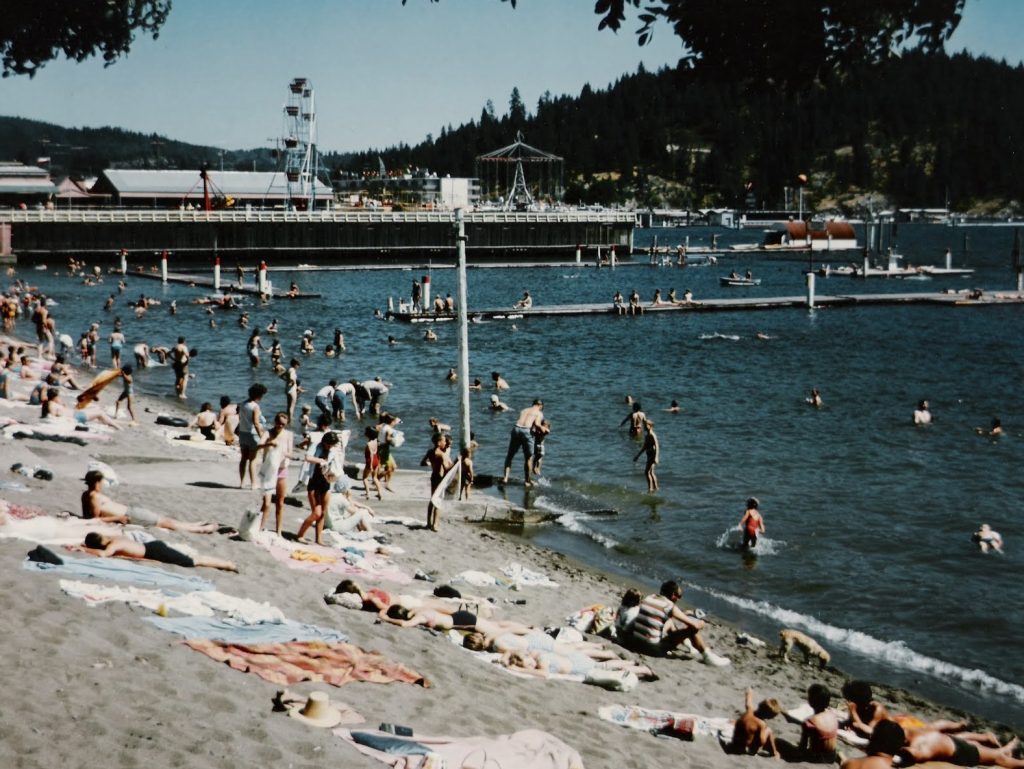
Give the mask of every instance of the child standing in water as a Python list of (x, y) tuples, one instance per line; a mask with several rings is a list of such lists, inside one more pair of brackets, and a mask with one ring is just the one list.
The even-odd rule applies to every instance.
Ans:
[(468, 500), (472, 486), (474, 472), (471, 451), (469, 447), (465, 447), (460, 450), (460, 472), (461, 476), (460, 493), (460, 499)]
[(660, 458), (660, 448), (657, 436), (654, 431), (654, 422), (647, 419), (644, 423), (646, 434), (643, 445), (634, 458), (635, 463), (642, 454), (646, 454), (646, 463), (645, 472), (648, 484), (648, 492), (652, 493), (658, 490), (658, 482), (655, 471)]
[(752, 548), (756, 546), (758, 534), (765, 532), (764, 520), (759, 511), (759, 499), (752, 497), (747, 501), (746, 510), (739, 524), (740, 529), (743, 531), (743, 537), (742, 548)]

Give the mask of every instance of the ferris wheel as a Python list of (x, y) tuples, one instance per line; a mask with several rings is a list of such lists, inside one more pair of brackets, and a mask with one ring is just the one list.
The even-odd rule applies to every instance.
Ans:
[(307, 78), (294, 78), (289, 85), (288, 98), (284, 108), (284, 129), (283, 142), (289, 208), (313, 210), (316, 202), (316, 184), (318, 173), (318, 157), (316, 149), (316, 122), (314, 89)]

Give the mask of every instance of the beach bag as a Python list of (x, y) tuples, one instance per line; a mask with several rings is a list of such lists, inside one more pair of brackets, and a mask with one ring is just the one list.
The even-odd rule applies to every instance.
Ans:
[(252, 541), (258, 532), (262, 514), (260, 508), (253, 508), (245, 511), (239, 524), (238, 529), (238, 534), (240, 540), (247, 541)]
[(612, 691), (630, 691), (639, 685), (639, 679), (634, 672), (623, 670), (611, 670), (595, 667), (588, 672), (584, 679), (584, 683), (597, 686)]

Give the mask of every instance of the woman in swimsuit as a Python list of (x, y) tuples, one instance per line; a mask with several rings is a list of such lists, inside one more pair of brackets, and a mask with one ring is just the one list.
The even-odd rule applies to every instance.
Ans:
[(293, 434), (287, 429), (288, 419), (286, 412), (279, 412), (275, 415), (274, 424), (268, 432), (266, 440), (257, 447), (263, 450), (263, 465), (260, 471), (260, 478), (263, 488), (260, 530), (265, 528), (268, 515), (271, 495), (276, 495), (275, 509), (276, 523), (275, 530), (278, 536), (282, 536), (283, 511), (288, 479), (288, 463), (294, 443)]
[(309, 527), (315, 525), (315, 544), (322, 544), (325, 512), (329, 503), (331, 488), (335, 478), (343, 473), (340, 457), (336, 449), (340, 441), (336, 432), (328, 431), (323, 436), (314, 453), (306, 456), (305, 461), (315, 466), (307, 486), (307, 490), (311, 511), (298, 530), (296, 539), (301, 542)]
[(503, 655), (500, 662), (510, 669), (540, 677), (547, 677), (552, 674), (585, 676), (595, 669), (606, 670), (623, 670), (632, 672), (644, 679), (652, 679), (656, 676), (648, 666), (621, 659), (611, 659), (600, 662), (581, 652), (572, 652), (565, 654), (542, 651), (528, 651), (524, 652), (513, 652)]
[(204, 402), (200, 410), (192, 420), (189, 426), (197, 428), (206, 440), (215, 440), (216, 436), (216, 430), (218, 415), (212, 410), (212, 404), (208, 402)]
[(367, 427), (364, 432), (367, 441), (364, 451), (364, 467), (362, 479), (364, 487), (365, 496), (368, 500), (370, 493), (370, 482), (372, 481), (376, 490), (378, 499), (382, 500), (382, 492), (380, 480), (380, 463), (378, 431), (371, 427)]
[(506, 633), (526, 634), (536, 629), (518, 622), (491, 620), (480, 617), (475, 613), (461, 608), (449, 613), (426, 607), (411, 609), (392, 603), (380, 619), (402, 627), (411, 627), (422, 626), (434, 630), (464, 629), (496, 636)]
[(258, 367), (259, 363), (259, 351), (267, 349), (261, 341), (258, 328), (254, 328), (247, 343), (247, 352), (249, 357), (250, 365), (254, 368)]
[(236, 431), (241, 451), (239, 466), (240, 488), (243, 487), (246, 474), (248, 472), (250, 487), (255, 485), (254, 469), (253, 465), (257, 454), (257, 448), (264, 435), (264, 419), (260, 409), (259, 402), (266, 393), (266, 387), (260, 383), (254, 383), (248, 389), (248, 398), (238, 409), (238, 423)]

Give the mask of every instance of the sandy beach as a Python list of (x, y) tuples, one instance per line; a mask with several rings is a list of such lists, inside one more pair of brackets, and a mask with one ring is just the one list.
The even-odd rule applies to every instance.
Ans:
[[(330, 730), (315, 728), (273, 710), (272, 699), (281, 686), (196, 653), (177, 637), (144, 620), (155, 611), (117, 601), (92, 606), (60, 589), (63, 575), (21, 568), (32, 542), (0, 538), (0, 602), (5, 619), (8, 699), (0, 726), (0, 765), (14, 767), (90, 766), (249, 767), (254, 765), (381, 767)], [(822, 681), (837, 695), (847, 678), (841, 671), (779, 660), (775, 637), (763, 649), (737, 643), (735, 630), (713, 620), (705, 632), (713, 650), (733, 660), (729, 667), (711, 667), (693, 659), (648, 658), (659, 679), (622, 693), (576, 682), (517, 677), (459, 648), (443, 634), (379, 623), (374, 614), (326, 604), (323, 597), (345, 576), (292, 568), (256, 544), (227, 535), (161, 532), (159, 536), (238, 563), (239, 574), (161, 565), (161, 570), (204, 577), (224, 594), (272, 604), (290, 620), (335, 629), (363, 650), (376, 652), (423, 675), (431, 684), (353, 682), (341, 687), (309, 682), (286, 687), (303, 695), (318, 689), (362, 715), (367, 730), (386, 722), (411, 727), (416, 735), (467, 737), (507, 735), (525, 729), (544, 730), (577, 751), (588, 769), (671, 766), (724, 767), (749, 765), (753, 758), (725, 755), (714, 736), (698, 736), (690, 742), (628, 728), (598, 718), (601, 706), (634, 705), (716, 718), (736, 717), (746, 687), (753, 687), (756, 698), (775, 697), (788, 709), (803, 704), (807, 685)], [(168, 410), (167, 402), (139, 397), (136, 404), (140, 424), (87, 437), (85, 446), (31, 438), (2, 440), (2, 480), (24, 484), (27, 490), (3, 489), (0, 498), (16, 504), (37, 506), (54, 516), (79, 512), (83, 477), (91, 460), (104, 462), (115, 470), (121, 483), (107, 492), (116, 500), (187, 521), (237, 526), (244, 511), (257, 503), (257, 492), (238, 489), (237, 450), (170, 439), (184, 430), (154, 425), (156, 413)], [(476, 491), (469, 503), (452, 503), (443, 513), (440, 533), (400, 524), (379, 524), (390, 547), (402, 549), (386, 567), (387, 575), (425, 573), (435, 582), (356, 576), (361, 585), (409, 594), (431, 589), (470, 569), (505, 580), (501, 570), (514, 564), (550, 577), (559, 587), (455, 584), (460, 591), (491, 599), (496, 616), (542, 627), (562, 625), (570, 614), (596, 603), (616, 607), (626, 585), (474, 520), (503, 516), (503, 502)], [(399, 470), (383, 501), (369, 500), (378, 514), (425, 520), (429, 483), (424, 472)], [(906, 693), (876, 685), (876, 696), (893, 710), (927, 717), (961, 717)], [(429, 433), (410, 434), (399, 456), (401, 466), (413, 467), (429, 443)], [(284, 530), (294, 532), (309, 510), (303, 493), (286, 506)], [(39, 407), (5, 404), (0, 414), (31, 425), (39, 421)], [(14, 463), (51, 469), (53, 480), (26, 477), (8, 470)], [(771, 723), (778, 736), (797, 742), (800, 728), (777, 717)], [(111, 413), (118, 386), (103, 392), (99, 406)], [(478, 756), (468, 757), (465, 766), (498, 766)], [(291, 462), (289, 488), (295, 483), (300, 462)], [(53, 545), (58, 554), (89, 558)], [(860, 755), (853, 747), (840, 746), (846, 756)], [(632, 660), (638, 655), (610, 645)], [(349, 463), (360, 453), (349, 448)]]

